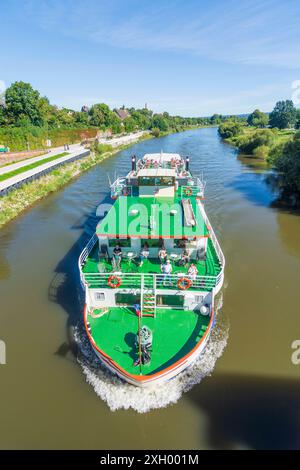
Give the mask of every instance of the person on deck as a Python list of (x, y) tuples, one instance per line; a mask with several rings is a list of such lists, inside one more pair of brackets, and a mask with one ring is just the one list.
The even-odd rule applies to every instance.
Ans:
[(161, 271), (163, 274), (163, 285), (166, 286), (167, 280), (169, 285), (172, 285), (172, 279), (171, 275), (172, 271), (172, 266), (169, 259), (163, 264), (161, 266)]
[(167, 257), (167, 252), (164, 246), (162, 246), (158, 253), (158, 256), (162, 264), (163, 263), (166, 261)]
[(190, 257), (189, 252), (185, 249), (184, 249), (181, 254), (180, 260), (179, 260), (178, 264), (181, 266), (186, 266), (190, 261)]
[(122, 250), (119, 244), (117, 244), (114, 249), (113, 252), (113, 257), (114, 263), (116, 268), (120, 268), (122, 256)]
[(147, 260), (149, 256), (149, 246), (147, 242), (146, 241), (141, 252), (141, 259), (140, 266), (144, 265), (143, 264), (144, 260)]
[(188, 271), (189, 278), (190, 278), (193, 283), (195, 281), (198, 274), (198, 270), (195, 264), (193, 263), (192, 263), (189, 268)]

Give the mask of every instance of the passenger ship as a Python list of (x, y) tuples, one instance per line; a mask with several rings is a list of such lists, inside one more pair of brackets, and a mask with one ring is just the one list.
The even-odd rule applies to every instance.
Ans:
[(214, 307), (214, 298), (223, 286), (225, 259), (203, 206), (205, 184), (203, 178), (191, 175), (189, 157), (163, 152), (156, 154), (147, 154), (138, 161), (134, 155), (131, 159), (131, 171), (124, 177), (119, 177), (111, 186), (111, 197), (114, 202), (99, 223), (96, 232), (81, 254), (79, 260), (81, 282), (85, 291), (84, 323), (89, 340), (96, 355), (109, 370), (131, 384), (142, 387), (157, 384), (171, 379), (188, 367), (203, 353), (215, 324), (216, 311)]

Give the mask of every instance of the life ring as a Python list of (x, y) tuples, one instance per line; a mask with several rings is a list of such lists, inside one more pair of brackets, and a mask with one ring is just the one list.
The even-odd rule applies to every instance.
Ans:
[(184, 190), (185, 195), (187, 196), (191, 196), (192, 194), (192, 188), (190, 187), (186, 187)]
[(109, 277), (107, 283), (111, 288), (118, 288), (121, 284), (121, 279), (117, 276), (113, 275)]
[(177, 285), (180, 290), (186, 290), (190, 288), (192, 283), (190, 279), (186, 278), (183, 277), (178, 280)]

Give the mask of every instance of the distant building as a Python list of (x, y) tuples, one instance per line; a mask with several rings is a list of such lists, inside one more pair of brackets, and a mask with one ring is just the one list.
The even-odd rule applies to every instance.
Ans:
[(88, 113), (89, 111), (89, 107), (85, 105), (83, 105), (81, 109), (81, 113), (82, 112)]
[(131, 116), (130, 115), (130, 114), (128, 110), (123, 107), (119, 109), (115, 109), (115, 112), (117, 115), (122, 121)]

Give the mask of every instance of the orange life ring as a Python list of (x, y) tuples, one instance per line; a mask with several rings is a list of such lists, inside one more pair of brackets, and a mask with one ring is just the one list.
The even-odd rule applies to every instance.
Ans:
[(107, 283), (111, 288), (118, 288), (121, 284), (121, 279), (117, 276), (113, 275), (109, 277)]
[(190, 279), (186, 278), (183, 277), (178, 280), (177, 285), (180, 290), (186, 290), (190, 288), (192, 283)]
[(184, 190), (185, 195), (190, 196), (192, 195), (192, 188), (190, 187), (186, 187)]

